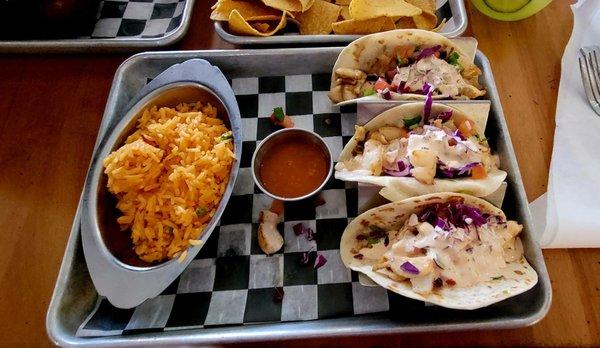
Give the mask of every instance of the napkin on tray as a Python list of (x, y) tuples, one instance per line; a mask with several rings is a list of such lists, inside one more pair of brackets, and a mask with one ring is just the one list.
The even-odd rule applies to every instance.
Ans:
[(574, 25), (571, 37), (567, 45), (561, 62), (562, 66), (556, 113), (556, 126), (548, 186), (548, 192), (530, 204), (541, 246), (545, 248), (567, 248), (600, 247), (600, 118), (591, 108), (586, 97), (581, 80), (578, 59), (581, 46), (600, 45), (600, 1), (592, 0), (581, 0), (571, 6), (574, 14)]

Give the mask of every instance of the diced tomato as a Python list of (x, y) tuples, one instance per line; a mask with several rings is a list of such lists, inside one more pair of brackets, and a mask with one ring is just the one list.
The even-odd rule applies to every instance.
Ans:
[(295, 124), (294, 124), (293, 120), (290, 116), (286, 115), (285, 116), (283, 120), (284, 121), (280, 121), (272, 114), (270, 118), (271, 122), (275, 125), (280, 126), (284, 128), (293, 128)]
[(467, 138), (471, 136), (473, 136), (472, 135), (474, 131), (474, 127), (473, 122), (467, 119), (466, 119), (462, 121), (458, 127), (459, 130), (463, 136)]
[(469, 118), (461, 114), (455, 114), (457, 113), (453, 114), (451, 120), (452, 120), (455, 127), (458, 128), (463, 121)]
[(396, 49), (396, 56), (400, 58), (405, 59), (411, 57), (415, 50), (415, 45), (404, 45), (402, 46), (398, 46)]
[(471, 177), (474, 179), (483, 179), (487, 177), (487, 174), (484, 167), (482, 165), (478, 165), (471, 168)]
[(276, 119), (274, 112), (272, 115), (271, 113), (270, 119), (273, 124), (278, 124), (280, 121)]
[(280, 124), (282, 127), (287, 128), (293, 128), (295, 124), (294, 124), (293, 120), (290, 116), (286, 115), (284, 119)]
[(386, 74), (389, 80), (393, 80), (393, 79), (395, 76), (397, 72), (397, 70), (396, 69), (392, 69), (388, 71), (387, 72)]
[(284, 211), (284, 205), (283, 201), (277, 200), (273, 200), (272, 205), (271, 203), (270, 211), (278, 215), (282, 215)]
[(374, 89), (377, 91), (385, 90), (387, 87), (389, 90), (390, 86), (384, 79), (380, 78), (379, 78), (374, 85)]

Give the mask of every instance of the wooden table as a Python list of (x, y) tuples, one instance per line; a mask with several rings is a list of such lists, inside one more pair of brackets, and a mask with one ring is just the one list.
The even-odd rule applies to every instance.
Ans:
[[(0, 225), (0, 342), (5, 344), (50, 345), (45, 328), (45, 316), (76, 208), (114, 72), (127, 55), (59, 55), (53, 56), (5, 56), (0, 59)], [(465, 35), (477, 37), (480, 49), (488, 56), (492, 66), (529, 199), (533, 200), (545, 191), (552, 148), (556, 99), (560, 76), (560, 60), (571, 31), (572, 17), (568, 0), (557, 0), (541, 13), (524, 21), (509, 23), (494, 21), (480, 14), (468, 2), (469, 28)], [(553, 285), (553, 303), (549, 315), (535, 326), (517, 330), (339, 339), (288, 342), (292, 346), (312, 345), (385, 345), (392, 342), (413, 345), (581, 345), (600, 346), (600, 249), (580, 250), (545, 250), (544, 255)], [(216, 36), (208, 19), (210, 1), (197, 1), (190, 31), (176, 49), (231, 48)]]

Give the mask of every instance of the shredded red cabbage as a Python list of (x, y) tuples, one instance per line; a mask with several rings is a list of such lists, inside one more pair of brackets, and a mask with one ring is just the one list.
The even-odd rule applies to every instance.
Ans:
[(428, 95), (432, 90), (432, 86), (428, 83), (424, 83), (423, 88), (422, 86), (422, 91), (421, 91), (423, 95)]
[(466, 140), (466, 139), (462, 133), (461, 133), (459, 129), (457, 129), (453, 132), (453, 136), (456, 137), (460, 138), (460, 140)]
[(425, 99), (423, 115), (424, 119), (428, 120), (431, 114), (431, 109), (433, 101), (432, 96), (433, 91), (433, 87), (427, 83), (426, 82), (423, 86), (423, 91), (425, 95), (426, 92), (426, 99)]
[(397, 93), (403, 94), (401, 93), (406, 93), (410, 92), (410, 90), (407, 86), (406, 88), (406, 81), (400, 81), (400, 83), (398, 87), (397, 88)]
[(463, 212), (465, 217), (468, 217), (472, 219), (472, 223), (477, 227), (482, 225), (486, 223), (488, 219), (486, 219), (478, 208), (472, 207), (467, 205), (463, 205)]
[(293, 225), (293, 230), (296, 236), (298, 236), (304, 234), (305, 227), (302, 223), (298, 223), (298, 224)]
[(447, 226), (446, 221), (438, 217), (435, 226), (437, 227), (444, 230)]
[(407, 261), (400, 266), (402, 270), (410, 274), (417, 275), (420, 273), (419, 269), (416, 267), (411, 263)]
[(318, 254), (315, 260), (314, 269), (318, 269), (327, 263), (327, 259), (321, 254)]
[[(480, 209), (467, 205), (462, 202), (457, 200), (443, 203), (438, 203), (427, 206), (418, 214), (419, 221), (429, 223), (433, 226), (437, 226), (441, 225), (440, 219), (443, 221), (446, 230), (449, 230), (451, 224), (452, 225), (461, 228), (471, 225), (478, 227), (488, 222), (490, 216), (482, 213)], [(471, 220), (469, 224), (467, 219)]]
[(392, 98), (390, 90), (387, 88), (386, 88), (380, 92), (383, 98), (383, 99), (387, 100), (391, 100)]
[(441, 45), (437, 45), (435, 46), (426, 48), (421, 51), (417, 57), (417, 61), (421, 59), (425, 58), (434, 54), (440, 50), (441, 49)]
[(298, 223), (293, 226), (293, 230), (296, 236), (305, 235), (306, 239), (310, 241), (314, 240), (315, 236), (315, 232), (309, 227), (306, 226), (302, 223)]
[(443, 123), (447, 121), (452, 117), (453, 113), (452, 109), (448, 111), (446, 111), (438, 113), (435, 117), (431, 118), (430, 121), (437, 120), (435, 119), (440, 119), (442, 122)]
[(399, 170), (397, 171), (393, 170), (389, 170), (384, 168), (383, 171), (387, 174), (391, 176), (400, 177), (405, 177), (410, 175), (410, 164), (406, 164), (405, 160), (401, 160), (397, 162)]
[(470, 175), (471, 169), (479, 164), (478, 162), (474, 162), (470, 163), (458, 168), (453, 168), (446, 166), (443, 162), (439, 161), (438, 164), (438, 174), (443, 177), (450, 178), (462, 177)]

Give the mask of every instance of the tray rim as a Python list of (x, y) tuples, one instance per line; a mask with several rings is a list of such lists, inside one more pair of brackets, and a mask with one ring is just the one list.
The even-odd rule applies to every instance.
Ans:
[[(539, 281), (547, 291), (543, 291), (543, 304), (538, 312), (523, 318), (513, 319), (495, 319), (482, 323), (394, 325), (383, 324), (378, 321), (379, 316), (363, 318), (360, 328), (344, 322), (347, 318), (324, 319), (319, 322), (327, 322), (327, 329), (318, 331), (311, 327), (316, 321), (309, 321), (274, 323), (204, 329), (177, 330), (137, 334), (128, 336), (78, 337), (65, 332), (58, 324), (58, 304), (64, 293), (79, 236), (79, 226), (81, 198), (73, 222), (66, 249), (46, 316), (46, 328), (50, 339), (57, 345), (74, 347), (87, 346), (154, 346), (200, 344), (219, 344), (241, 342), (273, 341), (322, 337), (337, 337), (426, 332), (439, 332), (492, 329), (508, 329), (532, 326), (542, 320), (549, 311), (552, 300), (552, 290), (545, 262), (539, 244), (535, 239), (530, 211), (520, 172), (489, 61), (479, 49), (476, 55), (480, 59), (483, 72), (488, 78), (489, 99), (499, 116), (499, 125), (506, 137), (509, 160), (514, 161), (514, 176), (519, 179), (514, 182), (516, 193), (515, 199), (525, 203), (524, 208), (525, 218), (523, 222), (527, 226), (528, 235), (535, 247), (530, 251), (535, 257), (540, 259), (540, 265), (537, 269)], [(113, 111), (120, 88), (119, 84), (128, 68), (144, 60), (177, 57), (187, 59), (234, 55), (302, 54), (307, 49), (297, 48), (279, 48), (277, 49), (249, 49), (144, 52), (134, 55), (123, 62), (117, 69), (115, 74), (98, 134), (94, 151), (109, 121), (104, 116)], [(317, 47), (310, 50), (316, 53), (320, 52), (341, 51), (342, 47)], [(241, 327), (245, 332), (239, 332)]]
[(13, 54), (26, 53), (30, 54), (53, 53), (76, 53), (123, 52), (136, 50), (157, 48), (173, 44), (181, 40), (188, 30), (195, 0), (186, 0), (182, 15), (181, 23), (173, 30), (169, 34), (155, 38), (128, 37), (118, 38), (97, 38), (42, 40), (0, 40), (0, 53), (9, 54)]
[[(338, 35), (334, 34), (326, 35), (276, 35), (267, 37), (242, 36), (229, 33), (224, 27), (223, 21), (214, 21), (214, 28), (216, 33), (225, 41), (229, 43), (241, 46), (260, 45), (295, 45), (302, 44), (306, 45), (333, 44), (347, 44), (363, 36), (364, 35)], [(449, 38), (459, 37), (466, 31), (468, 24), (468, 18), (465, 5), (463, 0), (448, 0), (452, 9), (456, 9), (460, 19), (459, 23), (454, 30), (441, 34)]]

